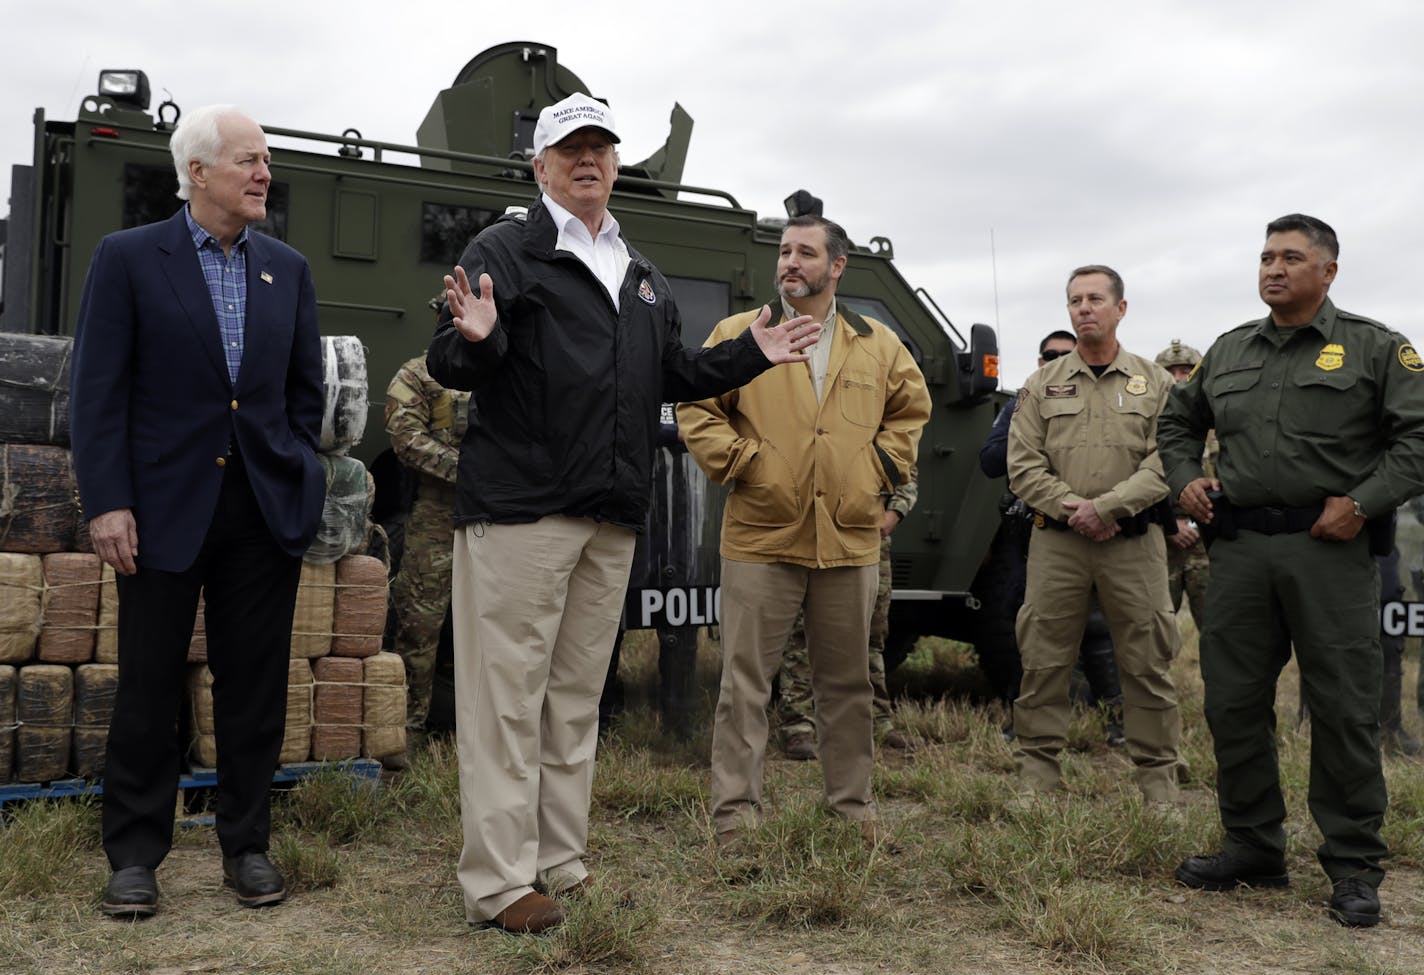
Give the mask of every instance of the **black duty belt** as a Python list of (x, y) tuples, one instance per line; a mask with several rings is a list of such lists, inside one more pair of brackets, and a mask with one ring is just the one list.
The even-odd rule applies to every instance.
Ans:
[(1324, 507), (1323, 503), (1305, 506), (1273, 506), (1245, 507), (1233, 506), (1232, 516), (1236, 530), (1247, 530), (1267, 535), (1286, 534), (1309, 531), (1322, 514)]
[[(1145, 534), (1152, 524), (1164, 524), (1160, 506), (1155, 506), (1135, 515), (1116, 520), (1122, 537), (1135, 537)], [(1067, 522), (1055, 519), (1036, 509), (1033, 512), (1033, 523), (1035, 527), (1064, 531), (1070, 530)], [(1174, 521), (1171, 527), (1174, 534), (1176, 525)]]

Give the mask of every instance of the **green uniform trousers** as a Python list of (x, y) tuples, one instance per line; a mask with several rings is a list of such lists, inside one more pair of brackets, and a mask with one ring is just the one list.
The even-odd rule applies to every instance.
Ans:
[(1228, 851), (1256, 862), (1280, 863), (1286, 849), (1285, 806), (1279, 780), (1275, 732), (1276, 682), (1294, 647), (1312, 723), (1308, 805), (1324, 839), (1317, 856), (1332, 881), (1354, 876), (1377, 886), (1384, 873), (1379, 861), (1388, 852), (1379, 832), (1388, 801), (1379, 752), (1379, 714), (1382, 665), (1377, 568), (1363, 532), (1348, 543), (1317, 541), (1304, 532), (1269, 536), (1242, 530), (1234, 541), (1219, 540), (1212, 546), (1206, 617), (1199, 644), (1207, 715), (1218, 766), (1218, 798)]
[(1067, 740), (1071, 711), (1069, 691), (1073, 666), (1078, 657), (1094, 588), (1111, 633), (1121, 682), (1126, 750), (1135, 767), (1133, 778), (1148, 800), (1169, 801), (1175, 798), (1180, 720), (1169, 667), (1181, 641), (1168, 593), (1164, 536), (1155, 526), (1144, 535), (1094, 542), (1074, 532), (1049, 528), (1034, 530), (1030, 542), (1025, 599), (1015, 623), (1023, 667), (1020, 695), (1014, 704), (1015, 758), (1020, 778), (1030, 789), (1047, 790), (1057, 787), (1060, 773), (1058, 757)]

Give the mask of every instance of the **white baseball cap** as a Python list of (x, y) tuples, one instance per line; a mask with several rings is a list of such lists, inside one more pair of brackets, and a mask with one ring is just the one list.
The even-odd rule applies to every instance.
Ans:
[(533, 151), (536, 156), (550, 145), (554, 145), (581, 128), (592, 126), (604, 130), (614, 144), (620, 142), (611, 111), (606, 105), (583, 93), (576, 93), (552, 105), (544, 107), (539, 114), (533, 138)]

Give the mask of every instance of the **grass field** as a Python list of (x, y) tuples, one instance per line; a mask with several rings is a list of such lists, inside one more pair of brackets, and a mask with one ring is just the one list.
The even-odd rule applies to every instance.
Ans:
[(861, 973), (1330, 973), (1334, 975), (1417, 975), (1424, 961), (1424, 765), (1392, 758), (1386, 762), (1392, 801), (1385, 832), (1394, 853), (1383, 891), (1385, 922), (1369, 932), (1345, 930), (1324, 917), (1329, 887), (1313, 856), (1319, 837), (1305, 807), (1309, 733), (1295, 728), (1296, 683), (1292, 667), (1282, 681), (1280, 751), (1289, 807), (1291, 888), (1277, 891), (1203, 895), (1174, 885), (1170, 873), (1180, 858), (1219, 847), (1210, 742), (1204, 727), (1191, 624), (1185, 619), (1186, 651), (1176, 664), (1190, 777), (1179, 818), (1143, 809), (1123, 755), (1102, 745), (1102, 722), (1090, 712), (1075, 720), (1062, 797), (1018, 812), (1004, 806), (1013, 793), (1011, 753), (998, 732), (1003, 714), (983, 705), (971, 650), (927, 639), (893, 678), (901, 726), (923, 743), (911, 756), (880, 755), (875, 776), (876, 795), (901, 852), (865, 849), (855, 829), (828, 816), (820, 805), (820, 765), (771, 759), (767, 768), (768, 817), (761, 829), (728, 852), (715, 848), (707, 812), (709, 714), (715, 688), (716, 644), (700, 648), (699, 679), (707, 698), (693, 742), (663, 739), (645, 704), (655, 682), (656, 648), (650, 634), (631, 634), (624, 650), (631, 711), (599, 752), (589, 866), (638, 900), (631, 909), (603, 889), (572, 906), (570, 920), (552, 937), (512, 936), (466, 926), (454, 868), (460, 845), (455, 759), (449, 743), (437, 743), (407, 771), (370, 790), (329, 775), (305, 782), (277, 802), (273, 852), (293, 890), (288, 903), (263, 912), (241, 909), (220, 883), (220, 856), (211, 829), (183, 830), (158, 875), (163, 897), (159, 916), (136, 924), (101, 919), (97, 899), (108, 870), (99, 846), (97, 808), (87, 802), (34, 802), (9, 815), (0, 836), (0, 973), (361, 973), (782, 973), (806, 975)]

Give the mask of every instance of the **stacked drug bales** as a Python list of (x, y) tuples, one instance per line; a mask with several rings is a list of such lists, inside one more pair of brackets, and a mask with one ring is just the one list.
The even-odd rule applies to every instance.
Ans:
[[(70, 463), (68, 413), (70, 341), (62, 338), (0, 333), (0, 782), (42, 783), (74, 776), (99, 778), (117, 681), (117, 595), (113, 570), (93, 555)], [(364, 434), (367, 398), (364, 350), (353, 336), (323, 338), (327, 394), (320, 449), (329, 492), (318, 536), (304, 560), (293, 627), (284, 763), (393, 755), (404, 751), (405, 696), (402, 660), (380, 650), (387, 609), (387, 569), (381, 560), (366, 556), (374, 486), (363, 464), (345, 454)], [(188, 656), (192, 763), (212, 767), (216, 759), (203, 607), (200, 603)]]

